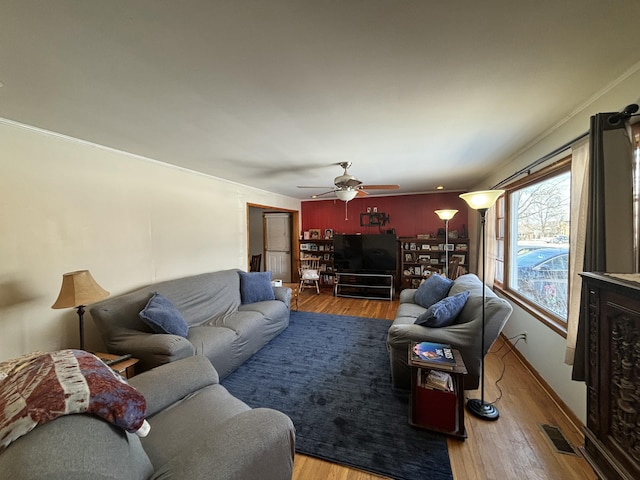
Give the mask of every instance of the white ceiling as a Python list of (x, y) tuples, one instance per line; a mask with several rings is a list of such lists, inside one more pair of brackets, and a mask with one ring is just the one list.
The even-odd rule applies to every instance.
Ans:
[(472, 187), (494, 168), (576, 111), (640, 60), (637, 37), (640, 2), (636, 0), (460, 0), (451, 2), (420, 0), (55, 0), (0, 0), (0, 117), (27, 124), (300, 199), (324, 190), (297, 189), (296, 185), (331, 186), (333, 178), (342, 173), (336, 162), (353, 161), (350, 172), (367, 184), (399, 183), (401, 193), (433, 191), (438, 183), (453, 191)]

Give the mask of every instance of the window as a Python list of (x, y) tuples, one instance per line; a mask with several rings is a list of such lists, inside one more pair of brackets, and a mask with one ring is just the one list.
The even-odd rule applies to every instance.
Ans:
[(498, 201), (496, 212), (496, 269), (495, 280), (507, 294), (540, 317), (562, 327), (566, 326), (569, 285), (569, 260), (570, 248), (569, 237), (570, 215), (570, 164), (568, 158), (507, 188), (505, 196)]

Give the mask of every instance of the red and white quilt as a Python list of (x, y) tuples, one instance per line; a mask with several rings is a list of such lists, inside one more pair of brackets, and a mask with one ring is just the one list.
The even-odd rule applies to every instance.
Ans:
[(88, 413), (96, 415), (126, 431), (144, 436), (148, 431), (149, 426), (145, 419), (146, 402), (144, 397), (115, 372), (94, 355), (80, 350), (61, 350), (47, 353), (38, 352), (0, 363), (0, 452), (16, 439), (26, 434), (38, 426), (63, 415), (79, 413)]

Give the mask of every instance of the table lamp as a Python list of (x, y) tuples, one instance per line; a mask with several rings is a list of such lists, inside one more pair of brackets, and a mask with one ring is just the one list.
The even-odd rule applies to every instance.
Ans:
[(88, 304), (98, 301), (107, 297), (109, 293), (97, 284), (87, 269), (63, 274), (62, 283), (59, 295), (51, 308), (56, 309), (69, 308), (73, 307), (77, 309), (79, 320), (80, 344), (80, 349), (84, 351), (84, 332), (83, 321), (84, 307)]

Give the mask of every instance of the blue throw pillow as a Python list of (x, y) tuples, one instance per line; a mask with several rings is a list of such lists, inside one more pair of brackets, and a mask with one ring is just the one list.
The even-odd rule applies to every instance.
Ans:
[(470, 294), (470, 291), (464, 291), (455, 295), (445, 298), (431, 306), (422, 314), (418, 317), (414, 323), (420, 325), (430, 327), (444, 327), (453, 324), (458, 315), (462, 310)]
[(446, 297), (451, 287), (454, 283), (453, 281), (438, 274), (432, 274), (420, 285), (415, 294), (414, 299), (415, 303), (425, 308), (429, 308), (434, 304)]
[(245, 272), (239, 271), (240, 279), (241, 303), (246, 304), (263, 301), (275, 300), (275, 296), (271, 282), (271, 272)]
[(177, 335), (187, 338), (188, 333), (188, 326), (182, 315), (169, 299), (160, 294), (155, 292), (143, 310), (139, 313), (139, 317), (156, 333), (161, 333)]

